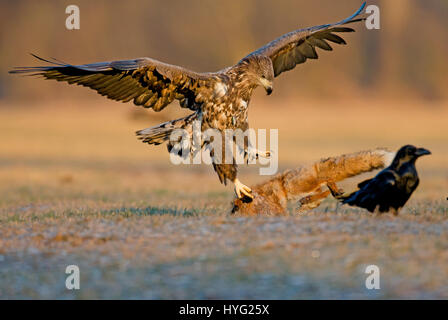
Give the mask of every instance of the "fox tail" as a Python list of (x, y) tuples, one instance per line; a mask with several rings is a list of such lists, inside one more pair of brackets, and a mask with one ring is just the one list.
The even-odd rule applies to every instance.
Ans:
[(390, 165), (396, 153), (383, 148), (379, 148), (377, 149), (357, 152), (340, 156), (323, 159), (315, 164), (316, 170), (323, 178), (330, 178), (334, 183), (357, 175), (363, 173), (386, 167)]

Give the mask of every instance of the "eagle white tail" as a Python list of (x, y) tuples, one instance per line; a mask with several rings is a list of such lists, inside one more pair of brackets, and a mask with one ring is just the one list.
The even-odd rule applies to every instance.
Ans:
[(145, 143), (157, 145), (170, 140), (170, 136), (173, 131), (177, 129), (186, 129), (191, 135), (192, 129), (192, 125), (193, 121), (197, 118), (197, 114), (194, 113), (186, 117), (181, 118), (163, 123), (156, 126), (140, 130), (136, 132), (137, 135), (140, 140)]

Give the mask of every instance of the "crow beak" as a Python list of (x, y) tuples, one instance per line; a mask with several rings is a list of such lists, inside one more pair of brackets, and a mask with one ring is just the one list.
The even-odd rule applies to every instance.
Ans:
[(425, 155), (430, 155), (431, 153), (430, 151), (424, 148), (418, 148), (415, 153), (416, 156), (419, 157)]
[(270, 86), (266, 88), (267, 95), (270, 95), (273, 91), (273, 90), (272, 86)]

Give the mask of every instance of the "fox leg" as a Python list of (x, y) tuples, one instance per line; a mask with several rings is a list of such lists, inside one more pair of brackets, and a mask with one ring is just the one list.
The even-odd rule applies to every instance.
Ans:
[(327, 181), (327, 186), (331, 193), (334, 198), (339, 199), (343, 196), (344, 192), (344, 191), (337, 186), (335, 182), (329, 181), (328, 183)]
[(320, 189), (316, 192), (299, 200), (299, 207), (297, 208), (297, 212), (299, 213), (313, 209), (319, 206), (323, 200), (324, 199), (330, 194), (330, 190), (323, 191)]
[(320, 192), (315, 193), (305, 197), (299, 200), (300, 205), (303, 206), (312, 206), (313, 204), (314, 203), (319, 202), (325, 198), (329, 195), (330, 195), (330, 191), (328, 190), (324, 191), (320, 190)]

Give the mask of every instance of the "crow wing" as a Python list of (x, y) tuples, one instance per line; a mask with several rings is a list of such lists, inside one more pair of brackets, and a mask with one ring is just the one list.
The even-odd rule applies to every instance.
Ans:
[(342, 199), (342, 203), (361, 207), (373, 212), (377, 206), (385, 202), (389, 197), (393, 197), (396, 186), (398, 176), (393, 170), (385, 169), (372, 179), (367, 180), (359, 184), (360, 189), (357, 191)]
[(140, 58), (129, 60), (125, 60), (78, 65), (74, 65), (53, 61), (46, 60), (34, 55), (38, 59), (52, 64), (51, 66), (33, 67), (19, 67), (9, 73), (37, 75), (42, 77), (84, 86), (94, 89), (100, 94), (113, 100), (125, 102), (133, 100), (134, 104), (160, 111), (175, 99), (179, 100), (182, 107), (195, 109), (195, 100), (200, 91), (201, 85), (205, 84), (209, 78), (209, 74), (196, 73), (177, 66), (166, 64), (150, 58)]
[(363, 188), (375, 178), (371, 178), (373, 179), (368, 179), (363, 181), (358, 184), (358, 188), (361, 189)]
[(339, 44), (346, 44), (345, 40), (334, 33), (345, 32), (354, 32), (355, 30), (351, 28), (342, 26), (347, 24), (360, 21), (365, 20), (365, 17), (360, 15), (366, 4), (365, 1), (360, 8), (351, 16), (337, 23), (321, 25), (303, 29), (296, 30), (286, 34), (274, 40), (251, 54), (249, 55), (257, 54), (267, 56), (271, 58), (273, 64), (275, 77), (284, 72), (292, 69), (298, 64), (304, 63), (308, 59), (318, 59), (316, 48), (317, 47), (331, 52), (332, 48), (327, 41)]

